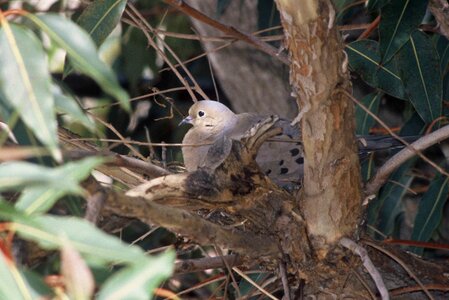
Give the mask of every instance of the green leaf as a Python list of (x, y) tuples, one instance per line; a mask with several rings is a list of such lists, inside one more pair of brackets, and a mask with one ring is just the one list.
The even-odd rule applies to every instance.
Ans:
[(376, 218), (378, 220), (376, 228), (387, 236), (391, 236), (393, 234), (395, 227), (395, 221), (397, 217), (403, 210), (402, 199), (407, 192), (410, 185), (413, 179), (413, 175), (409, 175), (410, 169), (416, 161), (416, 158), (412, 158), (395, 171), (389, 178), (388, 182), (385, 185), (380, 192), (379, 197), (376, 204), (379, 208)]
[(89, 119), (86, 114), (82, 111), (78, 104), (76, 100), (70, 96), (63, 94), (58, 86), (53, 86), (53, 93), (55, 101), (55, 107), (57, 112), (66, 114), (70, 116), (84, 126), (92, 131), (96, 130), (94, 122)]
[[(425, 242), (429, 241), (435, 231), (440, 223), (442, 218), (444, 205), (447, 201), (449, 190), (449, 178), (439, 173), (433, 181), (432, 181), (428, 190), (423, 196), (420, 202), (414, 224), (412, 235), (412, 240)], [(424, 248), (412, 247), (412, 251), (418, 255), (422, 255)]]
[[(251, 298), (251, 296), (254, 292), (256, 289), (253, 283), (251, 283), (245, 279), (239, 282), (238, 289), (242, 298)], [(262, 285), (263, 283), (267, 278), (267, 274), (265, 272), (262, 272), (258, 273), (248, 274), (248, 276), (251, 280), (257, 284)], [(236, 297), (237, 299), (238, 294), (235, 289), (231, 290)]]
[[(449, 71), (445, 76), (443, 82), (443, 100), (447, 101), (448, 99), (449, 101)], [(444, 107), (447, 111), (447, 107), (445, 106)], [(448, 113), (444, 114), (447, 115), (447, 114)]]
[(441, 73), (442, 71), (443, 77), (446, 73), (448, 68), (449, 60), (449, 41), (446, 37), (439, 35), (437, 41), (436, 46), (440, 59)]
[[(417, 159), (416, 156), (406, 162), (390, 175), (389, 179), (379, 192), (378, 199), (371, 203), (368, 210), (368, 223), (374, 226), (387, 235), (392, 235), (395, 230), (395, 221), (402, 211), (402, 198), (406, 192), (412, 178), (409, 170), (414, 166)], [(425, 125), (417, 113), (415, 112), (406, 122), (399, 134), (401, 136), (413, 136), (421, 134), (425, 128)]]
[(376, 11), (380, 9), (387, 4), (389, 0), (369, 0), (367, 4), (366, 3), (367, 10), (371, 12)]
[(166, 279), (172, 274), (173, 270), (175, 254), (172, 250), (156, 257), (146, 258), (138, 263), (123, 269), (107, 280), (98, 295), (98, 300), (123, 299), (130, 299), (141, 300), (151, 299), (154, 290), (162, 281)]
[(56, 160), (60, 161), (62, 157), (58, 146), (56, 118), (54, 114), (54, 100), (51, 91), (51, 78), (47, 58), (41, 44), (34, 34), (28, 29), (7, 22), (3, 22), (0, 31), (0, 87), (3, 99), (8, 102), (9, 106), (14, 107), (18, 112), (22, 120), (33, 132), (40, 141), (49, 148), (53, 156)]
[(425, 122), (430, 123), (441, 115), (442, 107), (442, 76), (438, 58), (438, 54), (430, 38), (424, 33), (420, 31), (415, 31), (410, 37), (409, 41), (404, 45), (398, 55), (398, 66), (402, 80), (404, 84), (406, 92), (409, 96), (410, 100), (418, 113)]
[(80, 161), (69, 163), (57, 168), (49, 168), (31, 163), (18, 161), (6, 162), (0, 165), (0, 191), (33, 186), (45, 186), (48, 188), (52, 187), (74, 192), (78, 192), (79, 188), (77, 182), (78, 178), (87, 176), (92, 168), (101, 162), (101, 159), (97, 158), (88, 158)]
[(7, 202), (0, 198), (0, 220), (5, 220), (9, 221), (14, 220), (19, 220), (23, 222), (29, 222), (31, 218), (27, 216), (7, 203)]
[(67, 240), (75, 249), (86, 257), (91, 262), (97, 264), (103, 264), (108, 262), (134, 264), (138, 264), (147, 257), (144, 253), (138, 246), (130, 246), (122, 242), (117, 238), (103, 232), (86, 220), (74, 217), (66, 217), (43, 215), (30, 217), (29, 221), (22, 220), (14, 222), (13, 226), (16, 231), (22, 238), (36, 242), (37, 244), (46, 249), (52, 250), (61, 248)]
[(17, 268), (13, 261), (7, 258), (1, 250), (0, 253), (0, 299), (15, 299), (19, 300), (24, 299), (28, 300), (40, 298), (41, 296), (31, 288), (24, 277), (21, 273)]
[[(356, 133), (359, 135), (368, 135), (371, 128), (374, 126), (376, 121), (364, 110), (360, 107), (356, 105)], [(382, 96), (382, 93), (371, 93), (366, 96), (360, 101), (368, 110), (376, 115), (378, 111), (379, 107), (380, 100)]]
[[(127, 2), (126, 0), (104, 0), (102, 1), (93, 1), (86, 7), (77, 20), (76, 23), (89, 34), (96, 45), (99, 47), (119, 23)], [(70, 64), (66, 64), (64, 68), (64, 78), (72, 71), (72, 69)]]
[(381, 21), (379, 25), (380, 49), (382, 60), (385, 63), (391, 60), (395, 53), (406, 43), (409, 38), (409, 36), (421, 23), (426, 12), (427, 4), (428, 0), (395, 0), (393, 1), (389, 1), (381, 10)]
[(391, 61), (384, 65), (380, 64), (379, 44), (372, 40), (361, 40), (350, 43), (346, 46), (346, 50), (349, 60), (349, 64), (352, 70), (359, 74), (362, 78), (365, 81), (370, 85), (383, 91), (388, 94), (400, 99), (406, 99), (405, 91), (394, 61)]
[(99, 59), (95, 44), (87, 33), (70, 20), (61, 16), (52, 14), (39, 15), (27, 14), (26, 16), (31, 20), (42, 30), (49, 35), (52, 40), (67, 52), (68, 57), (74, 68), (78, 71), (93, 78), (100, 86), (105, 91), (116, 98), (121, 104), (124, 109), (130, 110), (129, 98), (126, 92), (119, 85), (114, 73), (111, 68), (104, 63)]
[[(35, 186), (27, 186), (14, 206), (28, 214), (33, 214), (46, 212), (54, 205), (56, 201), (67, 194), (79, 191), (78, 183), (89, 175), (93, 168), (102, 162), (102, 159), (94, 157), (68, 163), (58, 168), (47, 168), (42, 172), (50, 173), (55, 181), (50, 183), (50, 186), (44, 184)], [(60, 185), (61, 178), (63, 178), (65, 182), (70, 182), (69, 189), (64, 188), (65, 185)]]

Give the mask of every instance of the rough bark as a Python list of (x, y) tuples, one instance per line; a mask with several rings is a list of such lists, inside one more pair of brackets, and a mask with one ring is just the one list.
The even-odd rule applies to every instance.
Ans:
[(297, 95), (297, 103), (301, 110), (297, 120), (301, 122), (305, 158), (304, 179), (304, 198), (301, 202), (301, 209), (306, 220), (309, 236), (320, 257), (324, 257), (329, 249), (343, 236), (351, 236), (355, 233), (361, 212), (361, 186), (360, 169), (356, 149), (354, 113), (353, 103), (340, 91), (351, 89), (346, 58), (343, 50), (344, 46), (334, 22), (335, 14), (331, 1), (325, 0), (317, 1), (313, 0), (277, 0), (277, 4), (280, 11), (288, 48), (291, 56), (291, 67), (290, 80)]
[[(232, 104), (234, 110), (239, 113), (244, 112), (255, 112), (267, 114), (275, 114), (290, 118), (294, 117), (296, 110), (294, 99), (291, 95), (291, 88), (288, 82), (288, 67), (284, 65), (278, 60), (256, 49), (252, 46), (240, 41), (233, 44), (219, 51), (212, 51), (223, 43), (203, 41), (202, 44), (206, 51), (210, 51), (209, 58), (214, 71), (224, 92)], [(247, 33), (252, 33), (258, 30), (257, 0), (248, 0), (244, 1), (231, 1), (224, 14), (216, 18), (221, 22), (234, 27)], [(216, 1), (206, 0), (188, 0), (187, 3), (211, 17), (216, 17)], [(222, 34), (208, 25), (192, 18), (192, 22), (199, 34), (216, 36)]]
[(437, 21), (440, 33), (449, 39), (449, 3), (445, 0), (430, 0), (429, 3), (429, 8), (432, 13)]

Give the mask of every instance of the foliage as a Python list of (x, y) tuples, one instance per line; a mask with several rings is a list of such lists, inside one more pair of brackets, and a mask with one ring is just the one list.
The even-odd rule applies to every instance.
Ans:
[[(384, 98), (392, 103), (404, 101), (403, 118), (408, 120), (401, 129), (401, 135), (419, 135), (426, 126), (435, 126), (434, 122), (444, 115), (443, 106), (446, 95), (443, 94), (443, 82), (447, 82), (448, 65), (445, 50), (449, 44), (447, 38), (434, 32), (425, 32), (421, 28), (428, 18), (424, 19), (427, 7), (427, 1), (419, 0), (415, 1), (369, 1), (367, 6), (373, 17), (381, 16), (378, 31), (378, 37), (358, 40), (348, 43), (346, 49), (351, 69), (375, 90), (361, 101), (372, 113), (378, 114), (379, 104), (374, 102), (373, 95), (381, 92), (387, 94)], [(414, 159), (405, 164), (390, 176), (389, 181), (379, 193), (378, 198), (371, 206), (369, 212), (369, 223), (385, 235), (400, 238), (397, 219), (406, 211), (403, 203), (414, 180), (412, 170), (418, 161)], [(441, 177), (436, 175), (435, 179), (430, 179), (430, 187), (421, 200), (416, 214), (414, 232), (426, 230), (426, 235), (413, 234), (411, 238), (426, 242), (429, 241), (441, 222), (441, 214), (448, 195), (447, 189), (431, 188), (435, 185), (441, 186)], [(357, 107), (358, 134), (366, 134), (369, 130), (366, 125), (373, 127), (376, 122), (363, 110)], [(429, 224), (425, 229), (419, 224)], [(423, 249), (419, 248), (419, 253), (423, 254)], [(438, 198), (438, 206), (434, 203)]]
[[(26, 161), (1, 163), (0, 168), (0, 190), (8, 201), (0, 201), (1, 228), (5, 234), (0, 242), (0, 299), (34, 299), (55, 294), (56, 288), (50, 290), (44, 282), (47, 273), (38, 268), (22, 265), (13, 259), (11, 242), (6, 232), (46, 250), (61, 252), (59, 273), (67, 279), (65, 292), (77, 299), (89, 299), (93, 292), (79, 293), (86, 284), (72, 275), (77, 272), (106, 274), (102, 280), (94, 276), (99, 299), (121, 299), (130, 295), (135, 299), (148, 299), (156, 287), (172, 273), (174, 253), (170, 251), (155, 257), (146, 255), (141, 247), (128, 245), (111, 234), (107, 234), (81, 218), (67, 215), (84, 208), (73, 197), (88, 198), (87, 192), (79, 186), (105, 159), (91, 157), (69, 162), (64, 156), (58, 136), (58, 126), (71, 127), (86, 136), (102, 137), (107, 133), (96, 120), (109, 114), (109, 122), (119, 122), (130, 113), (132, 118), (139, 118), (139, 108), (133, 114), (128, 95), (138, 95), (166, 80), (162, 67), (177, 60), (148, 46), (148, 36), (137, 26), (122, 22), (127, 1), (123, 0), (94, 1), (86, 7), (79, 7), (75, 14), (38, 13), (31, 4), (24, 10), (0, 12), (0, 118), (8, 126), (21, 146), (29, 146), (40, 155)], [(357, 134), (366, 135), (380, 129), (375, 120), (367, 111), (378, 115), (390, 106), (397, 110), (400, 135), (417, 135), (447, 123), (447, 103), (449, 88), (449, 42), (445, 36), (433, 30), (424, 30), (427, 23), (436, 23), (427, 10), (428, 0), (394, 1), (369, 0), (365, 8), (350, 0), (334, 0), (339, 25), (346, 25), (352, 17), (362, 15), (369, 24), (381, 15), (379, 26), (366, 38), (358, 39), (358, 34), (350, 32), (345, 49), (349, 64), (363, 107), (356, 107)], [(419, 184), (425, 189), (418, 201), (411, 239), (424, 242), (431, 241), (440, 226), (449, 191), (446, 177), (431, 170), (411, 171), (423, 165), (419, 159), (412, 159), (394, 172), (368, 209), (368, 223), (383, 235), (399, 238), (399, 220), (405, 211), (404, 204), (411, 188)], [(137, 1), (142, 10), (158, 12), (147, 22), (161, 30), (191, 33), (190, 26), (185, 16), (165, 14), (167, 8), (157, 1)], [(84, 99), (68, 86), (68, 78), (82, 74), (98, 85), (102, 92), (94, 96), (96, 105), (119, 105), (122, 110), (86, 111)], [(258, 1), (257, 10), (259, 29), (279, 25), (280, 19), (274, 1)], [(198, 43), (165, 36), (164, 41), (178, 53), (181, 60), (189, 59), (201, 51)], [(173, 110), (171, 97), (161, 96), (153, 102), (164, 107), (153, 118), (164, 118)], [(169, 140), (167, 129), (172, 123), (151, 123), (150, 131), (162, 132), (163, 140)], [(59, 65), (62, 77), (51, 73), (52, 65), (58, 62), (57, 51), (64, 51), (66, 55)], [(217, 18), (225, 14), (232, 0), (217, 1)], [(5, 131), (1, 131), (0, 142), (13, 144)], [(372, 161), (368, 162), (366, 179), (373, 173)], [(101, 53), (114, 53), (107, 64)], [(62, 203), (63, 216), (57, 216), (59, 210), (51, 210)], [(210, 69), (193, 63), (189, 69)], [(81, 269), (64, 267), (75, 262)], [(410, 248), (417, 253), (424, 254), (423, 248)], [(249, 289), (242, 281), (241, 291)], [(115, 188), (124, 187), (114, 181)], [(277, 30), (267, 30), (266, 36)]]
[[(139, 246), (129, 246), (118, 238), (100, 230), (86, 220), (72, 216), (55, 216), (48, 213), (58, 200), (71, 201), (69, 195), (88, 196), (79, 183), (90, 175), (93, 169), (106, 161), (100, 158), (92, 157), (70, 162), (64, 161), (57, 132), (57, 124), (61, 114), (79, 123), (92, 132), (97, 130), (92, 118), (79, 106), (78, 101), (68, 88), (50, 74), (49, 57), (50, 51), (44, 39), (66, 52), (65, 76), (75, 71), (91, 78), (113, 99), (118, 100), (123, 109), (130, 110), (129, 95), (120, 85), (113, 69), (100, 58), (98, 48), (118, 25), (127, 1), (96, 1), (84, 9), (76, 23), (66, 16), (51, 13), (39, 14), (18, 10), (15, 16), (0, 11), (0, 58), (2, 67), (0, 71), (0, 103), (2, 120), (6, 121), (19, 143), (35, 147), (34, 152), (43, 155), (35, 160), (6, 162), (0, 165), (0, 191), (17, 196), (14, 207), (1, 199), (0, 206), (0, 218), (5, 222), (1, 224), (2, 230), (47, 250), (61, 251), (60, 263), (66, 295), (73, 299), (91, 299), (96, 285), (100, 299), (122, 299), (129, 296), (135, 299), (149, 299), (157, 286), (172, 273), (174, 254), (171, 250), (159, 256), (148, 256)], [(37, 269), (30, 270), (16, 262), (12, 255), (13, 245), (9, 237), (2, 235), (0, 257), (0, 270), (3, 279), (0, 285), (0, 299), (35, 299), (54, 296), (57, 288), (49, 289), (45, 281), (46, 275)], [(92, 273), (93, 269), (108, 274), (106, 278), (95, 283)], [(2, 135), (2, 143), (8, 142), (6, 136)], [(36, 151), (42, 146), (49, 151)]]

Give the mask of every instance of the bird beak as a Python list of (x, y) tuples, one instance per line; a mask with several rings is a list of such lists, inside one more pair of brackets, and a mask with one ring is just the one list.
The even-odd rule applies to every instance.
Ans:
[(185, 124), (192, 124), (192, 117), (190, 116), (188, 116), (182, 120), (178, 125), (179, 126)]

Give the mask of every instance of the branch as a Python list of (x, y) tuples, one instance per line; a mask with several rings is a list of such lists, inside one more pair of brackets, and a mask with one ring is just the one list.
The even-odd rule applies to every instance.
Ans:
[(117, 192), (110, 192), (107, 203), (107, 209), (122, 216), (126, 216), (136, 218), (148, 224), (156, 224), (176, 233), (190, 237), (200, 244), (206, 244), (215, 243), (222, 247), (232, 249), (239, 253), (243, 253), (254, 259), (261, 260), (278, 256), (279, 252), (276, 240), (263, 235), (259, 236), (249, 232), (243, 232), (233, 228), (227, 229), (203, 219), (199, 216), (177, 208), (162, 205), (140, 198), (135, 198), (129, 197)]
[(447, 1), (448, 0), (430, 0), (428, 6), (430, 10), (434, 16), (437, 21), (440, 33), (444, 35), (445, 37), (449, 39), (449, 5)]
[(365, 190), (367, 195), (371, 195), (376, 194), (379, 189), (385, 182), (388, 178), (391, 173), (395, 170), (402, 164), (409, 159), (418, 154), (418, 152), (426, 149), (435, 144), (440, 142), (445, 139), (449, 138), (449, 124), (419, 139), (413, 143), (408, 147), (402, 150), (392, 157), (380, 168), (379, 168), (374, 176), (367, 184)]
[(190, 16), (230, 36), (243, 41), (254, 46), (258, 49), (268, 54), (273, 57), (278, 58), (283, 64), (290, 65), (289, 58), (284, 55), (279, 53), (277, 49), (273, 47), (268, 44), (261, 41), (253, 36), (240, 31), (233, 27), (225, 25), (209, 17), (185, 3), (184, 1), (180, 0), (165, 0), (163, 1), (179, 10), (185, 14)]
[[(79, 136), (61, 127), (58, 130), (58, 136), (61, 143), (67, 150), (80, 155), (95, 155), (112, 158), (111, 159), (108, 164), (99, 166), (95, 169), (102, 173), (113, 178), (113, 179), (129, 186), (135, 186), (141, 184), (144, 180), (143, 176), (138, 173), (134, 173), (132, 170), (136, 170), (153, 178), (166, 175), (170, 172), (150, 162), (141, 160), (126, 156), (121, 155), (108, 151), (104, 151), (100, 149), (95, 145), (79, 139)], [(121, 167), (129, 168), (130, 170), (125, 170)]]
[(382, 299), (386, 300), (390, 299), (388, 292), (382, 277), (380, 273), (374, 265), (367, 253), (366, 249), (357, 244), (353, 241), (347, 238), (342, 238), (340, 241), (340, 245), (350, 250), (359, 256), (364, 266), (373, 280), (375, 284), (378, 289)]
[(364, 240), (363, 243), (381, 252), (385, 255), (389, 257), (396, 262), (406, 271), (409, 276), (413, 278), (416, 282), (422, 289), (423, 292), (427, 295), (429, 299), (433, 300), (434, 299), (428, 290), (421, 281), (418, 277), (407, 265), (402, 259), (395, 255), (391, 252), (368, 240)]
[(198, 259), (189, 259), (180, 261), (175, 263), (175, 269), (174, 274), (180, 274), (197, 272), (212, 269), (222, 268), (226, 267), (225, 263), (231, 267), (243, 264), (243, 261), (239, 255), (232, 254), (232, 255), (202, 258)]

